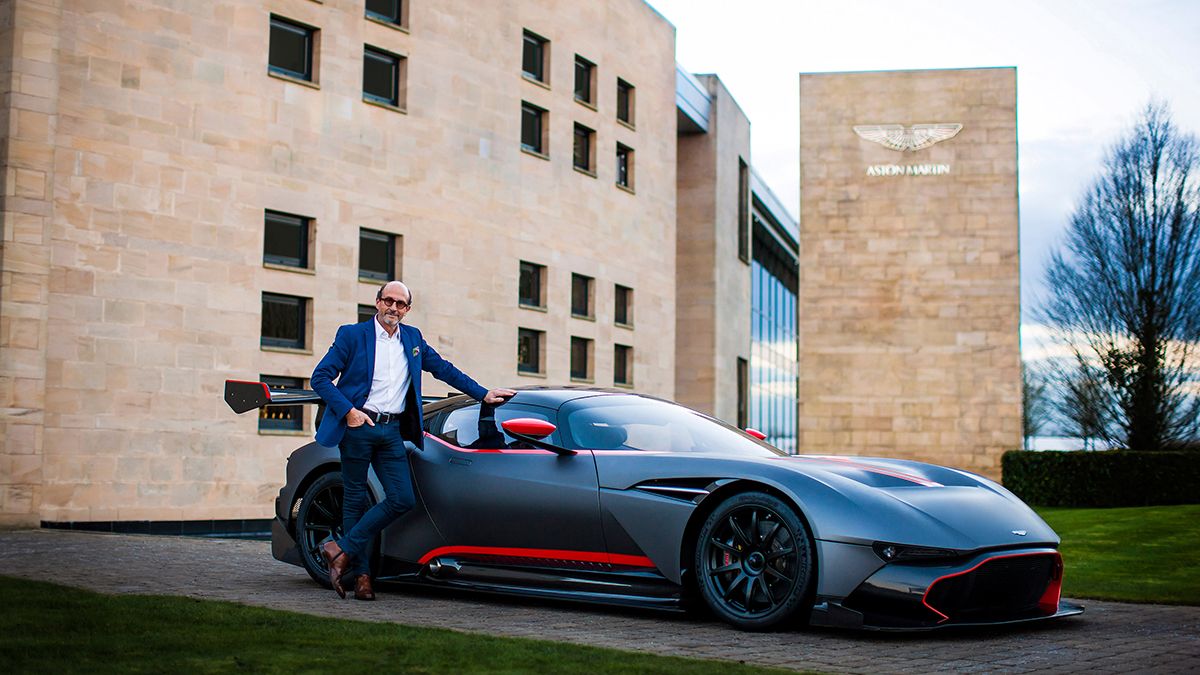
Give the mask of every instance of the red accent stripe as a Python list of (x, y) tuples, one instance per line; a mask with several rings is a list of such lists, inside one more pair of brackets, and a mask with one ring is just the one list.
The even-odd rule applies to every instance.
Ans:
[(934, 580), (928, 587), (922, 598), (922, 604), (942, 618), (938, 622), (939, 624), (949, 620), (949, 616), (933, 607), (927, 600), (929, 594), (938, 583), (946, 579), (967, 574), (990, 562), (1006, 558), (1053, 555), (1055, 559), (1055, 567), (1053, 575), (1038, 603), (1039, 609), (1048, 614), (1057, 613), (1060, 599), (1063, 567), (1061, 554), (1057, 552), (1050, 553), (1041, 552), (1037, 553), (1026, 553), (992, 556), (980, 562), (966, 570), (945, 575)]
[(267, 384), (259, 381), (226, 380), (227, 383), (240, 384), (256, 384), (262, 387), (268, 402), (270, 402), (271, 398), (270, 390)]
[(937, 482), (914, 475), (882, 468), (852, 460), (844, 457), (834, 456), (821, 456), (809, 455), (807, 456), (795, 456), (794, 459), (807, 459), (839, 462), (861, 470), (906, 480), (927, 487), (945, 487)]
[(579, 562), (603, 563), (612, 565), (655, 568), (649, 557), (623, 554), (612, 554), (605, 552), (579, 551), (543, 549), (473, 546), (446, 546), (437, 548), (423, 555), (418, 562), (424, 564), (437, 557), (445, 555), (476, 555), (554, 560), (567, 560)]

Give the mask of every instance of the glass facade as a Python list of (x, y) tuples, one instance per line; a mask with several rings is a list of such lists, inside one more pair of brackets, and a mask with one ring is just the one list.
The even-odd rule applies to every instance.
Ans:
[(752, 268), (752, 294), (749, 426), (766, 434), (766, 441), (793, 455), (797, 450), (798, 378), (799, 374), (797, 296), (798, 269), (795, 255), (782, 246), (768, 231), (756, 214), (754, 221), (754, 238)]

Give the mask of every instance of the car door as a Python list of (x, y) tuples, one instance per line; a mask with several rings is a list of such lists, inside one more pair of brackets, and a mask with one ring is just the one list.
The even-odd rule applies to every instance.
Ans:
[[(441, 554), (468, 553), (539, 558), (558, 556), (583, 560), (606, 551), (599, 516), (597, 477), (594, 456), (585, 450), (568, 456), (532, 447), (504, 433), (500, 425), (505, 420), (525, 417), (555, 422), (554, 409), (511, 403), (497, 407), (472, 402), (440, 415), (426, 439), (423, 453), (414, 453), (413, 467), (422, 497), (446, 544)], [(546, 440), (555, 444), (557, 433)]]

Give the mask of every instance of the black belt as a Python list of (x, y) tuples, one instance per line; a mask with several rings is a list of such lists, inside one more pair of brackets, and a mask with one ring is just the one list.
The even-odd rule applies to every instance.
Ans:
[(403, 414), (402, 412), (390, 413), (379, 413), (365, 408), (363, 412), (376, 424), (400, 423), (399, 422)]

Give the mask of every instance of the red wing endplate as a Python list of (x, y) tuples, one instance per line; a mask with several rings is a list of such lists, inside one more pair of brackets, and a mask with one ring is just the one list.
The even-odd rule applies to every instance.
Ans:
[(322, 398), (314, 391), (302, 389), (279, 389), (271, 390), (264, 382), (258, 382), (231, 380), (226, 380), (224, 399), (234, 412), (239, 414), (269, 405), (291, 405), (307, 403), (320, 403)]

